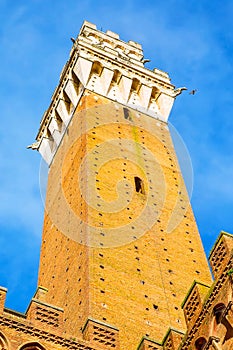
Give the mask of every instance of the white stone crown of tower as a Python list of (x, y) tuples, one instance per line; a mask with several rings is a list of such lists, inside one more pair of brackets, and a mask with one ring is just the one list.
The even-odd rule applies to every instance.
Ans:
[(70, 58), (64, 67), (61, 74), (59, 84), (53, 94), (51, 103), (44, 115), (41, 122), (39, 131), (36, 137), (37, 142), (27, 148), (37, 149), (48, 164), (50, 164), (63, 137), (64, 133), (70, 123), (73, 114), (82, 96), (89, 91), (94, 92), (107, 98), (144, 113), (150, 116), (166, 122), (173, 104), (175, 97), (181, 93), (184, 88), (177, 89), (171, 84), (168, 74), (156, 68), (152, 71), (144, 67), (145, 62), (141, 45), (133, 41), (125, 42), (119, 39), (119, 35), (108, 30), (106, 33), (99, 31), (94, 24), (84, 21), (83, 25), (75, 41), (73, 38), (73, 46), (70, 53)]

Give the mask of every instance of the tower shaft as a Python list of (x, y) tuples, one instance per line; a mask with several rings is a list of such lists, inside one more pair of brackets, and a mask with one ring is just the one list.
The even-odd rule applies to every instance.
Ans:
[(93, 333), (95, 328), (107, 327), (119, 335), (120, 349), (136, 349), (142, 337), (160, 342), (169, 326), (183, 332), (185, 325), (181, 304), (192, 281), (196, 278), (207, 284), (211, 282), (211, 278), (203, 249), (168, 128), (167, 119), (177, 93), (167, 74), (159, 70), (149, 71), (142, 63), (143, 53), (140, 45), (133, 42), (125, 43), (113, 32), (102, 33), (89, 23), (85, 22), (71, 52), (71, 56), (62, 73), (60, 83), (53, 96), (52, 102), (42, 121), (37, 138), (39, 150), (49, 166), (42, 248), (38, 284), (47, 287), (46, 302), (64, 308), (64, 332), (69, 335), (95, 340)]

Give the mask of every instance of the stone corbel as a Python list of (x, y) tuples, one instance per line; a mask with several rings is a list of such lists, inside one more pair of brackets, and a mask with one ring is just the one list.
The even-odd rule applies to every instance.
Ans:
[(79, 80), (80, 80), (84, 87), (86, 86), (91, 72), (92, 66), (93, 63), (85, 58), (79, 57), (73, 69), (73, 71)]
[(165, 121), (167, 121), (171, 110), (174, 102), (174, 98), (173, 97), (168, 95), (164, 93), (161, 93), (157, 100), (157, 104), (159, 109), (159, 113), (164, 117)]
[(142, 107), (146, 109), (148, 109), (151, 95), (152, 89), (152, 88), (143, 84), (142, 84), (140, 89), (139, 91), (139, 95)]
[(220, 338), (214, 336), (210, 336), (207, 343), (204, 348), (203, 350), (222, 350), (222, 347), (220, 343)]
[(53, 157), (52, 146), (51, 141), (52, 143), (51, 138), (43, 136), (42, 139), (38, 148), (38, 150), (47, 164), (50, 165), (51, 162)]
[(6, 298), (7, 290), (6, 288), (0, 286), (0, 313), (2, 313), (4, 309), (5, 303)]
[(71, 101), (74, 107), (75, 106), (76, 106), (78, 102), (78, 97), (77, 90), (78, 86), (76, 89), (74, 85), (76, 83), (73, 80), (69, 79), (66, 84), (64, 89), (67, 95)]
[(119, 90), (122, 96), (124, 104), (125, 103), (127, 103), (129, 98), (130, 93), (132, 84), (132, 79), (129, 78), (123, 75), (122, 75), (120, 80), (119, 83)]
[(105, 96), (106, 96), (110, 86), (114, 73), (113, 71), (105, 67), (104, 67), (100, 77), (101, 91), (102, 89), (101, 93)]

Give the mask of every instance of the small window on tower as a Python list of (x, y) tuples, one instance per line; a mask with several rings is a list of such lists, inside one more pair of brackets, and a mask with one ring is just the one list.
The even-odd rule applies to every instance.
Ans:
[(145, 194), (143, 183), (143, 181), (138, 177), (134, 177), (135, 185), (136, 192), (139, 193)]
[(205, 346), (207, 342), (205, 338), (203, 337), (198, 338), (195, 342), (195, 348), (196, 350), (200, 350), (204, 349)]

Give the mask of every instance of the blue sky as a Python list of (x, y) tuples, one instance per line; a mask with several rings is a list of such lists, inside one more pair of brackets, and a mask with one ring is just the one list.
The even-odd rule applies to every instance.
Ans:
[(189, 151), (192, 160), (194, 175), (194, 185), (192, 204), (204, 245), (207, 254), (221, 230), (233, 233), (233, 222), (232, 218), (233, 206), (233, 100), (232, 93), (233, 63), (233, 2), (229, 0), (222, 1), (220, 6), (219, 0), (205, 1), (182, 0), (130, 1), (96, 1), (90, 0), (76, 1), (28, 0), (20, 1), (0, 0), (0, 113), (1, 117), (0, 132), (0, 196), (0, 285), (8, 287), (7, 307), (24, 312), (36, 288), (37, 274), (43, 217), (43, 207), (39, 190), (39, 171), (40, 155), (25, 148), (34, 141), (42, 114), (48, 107), (52, 93), (58, 82), (60, 71), (68, 58), (71, 45), (70, 37), (76, 37), (84, 19), (96, 24), (103, 32), (109, 29), (118, 33), (123, 40), (135, 40), (143, 45), (145, 57), (152, 59), (147, 68), (157, 67), (169, 73), (175, 85), (199, 90), (193, 97), (186, 92), (177, 98), (169, 120), (182, 137)]

